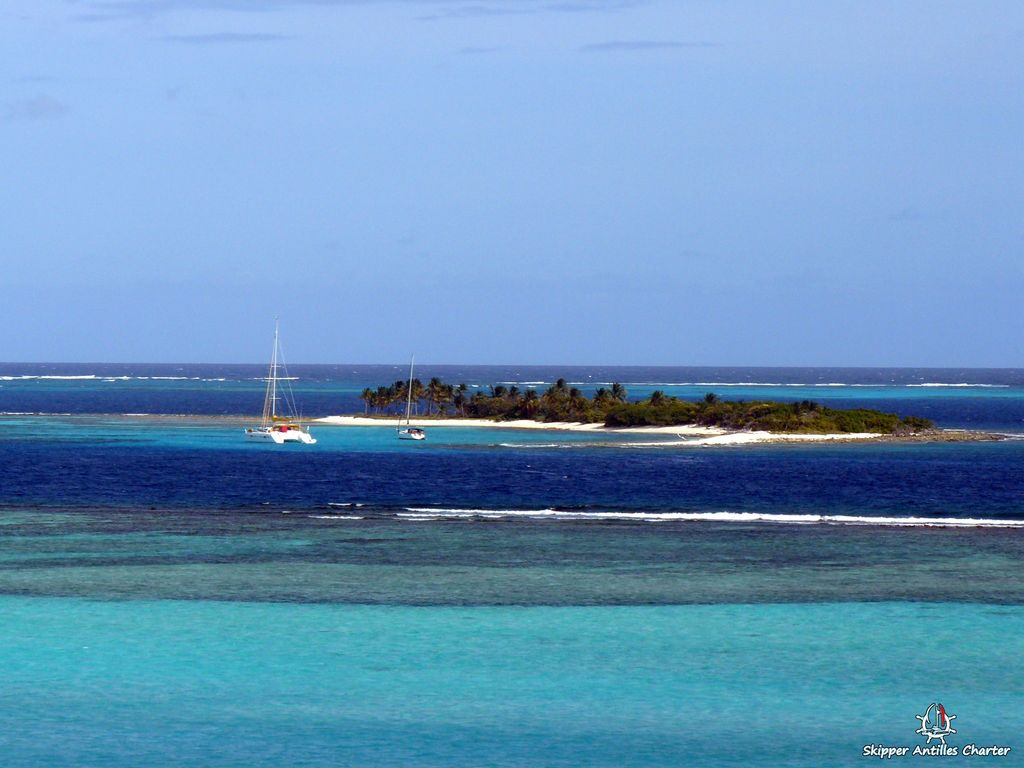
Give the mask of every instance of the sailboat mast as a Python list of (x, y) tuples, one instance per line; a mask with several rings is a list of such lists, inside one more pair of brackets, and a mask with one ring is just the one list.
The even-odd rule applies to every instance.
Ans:
[(407, 387), (407, 400), (406, 425), (408, 426), (410, 422), (411, 414), (412, 388), (413, 377), (414, 355), (411, 359), (409, 377)]
[(266, 426), (272, 423), (273, 419), (276, 414), (276, 402), (277, 396), (276, 392), (277, 370), (278, 326), (277, 320), (275, 320), (275, 330), (273, 350), (267, 380), (267, 384), (264, 404), (262, 416), (262, 425)]
[(279, 321), (275, 318), (275, 325), (274, 344), (272, 356), (271, 373), (271, 422), (276, 416), (277, 387), (278, 369), (279, 330)]

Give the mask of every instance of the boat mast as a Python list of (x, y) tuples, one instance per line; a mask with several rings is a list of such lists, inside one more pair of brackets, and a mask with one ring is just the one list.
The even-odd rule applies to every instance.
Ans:
[(271, 424), (276, 416), (277, 384), (279, 320), (275, 317), (275, 330), (271, 362), (268, 377), (268, 381), (263, 412), (262, 419), (264, 426)]
[(274, 345), (272, 357), (272, 370), (271, 385), (272, 389), (271, 404), (271, 413), (272, 421), (276, 416), (277, 389), (278, 371), (279, 339), (279, 320), (275, 317), (275, 324)]
[(409, 377), (407, 387), (407, 400), (406, 423), (407, 428), (410, 423), (411, 409), (412, 391), (414, 356), (411, 359)]

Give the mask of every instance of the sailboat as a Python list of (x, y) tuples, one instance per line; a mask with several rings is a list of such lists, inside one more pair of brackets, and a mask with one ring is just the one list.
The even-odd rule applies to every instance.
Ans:
[(413, 387), (414, 356), (410, 363), (410, 368), (407, 389), (407, 406), (405, 416), (405, 428), (402, 427), (402, 419), (400, 415), (397, 433), (399, 439), (416, 440), (426, 440), (426, 431), (417, 427), (412, 427), (410, 423)]
[[(299, 421), (287, 372), (280, 350), (278, 323), (275, 319), (274, 341), (261, 420), (259, 426), (246, 429), (247, 439), (270, 441), (276, 444), (295, 442), (309, 445), (318, 442)], [(279, 388), (279, 369), (283, 369), (286, 388)], [(286, 415), (278, 415), (278, 401), (283, 400)]]

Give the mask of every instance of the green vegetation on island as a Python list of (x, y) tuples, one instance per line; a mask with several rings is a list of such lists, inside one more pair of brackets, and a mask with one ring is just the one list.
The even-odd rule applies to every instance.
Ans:
[[(869, 409), (832, 409), (808, 400), (790, 403), (761, 401), (727, 401), (710, 392), (700, 401), (684, 400), (657, 390), (644, 400), (630, 402), (625, 387), (619, 383), (600, 388), (589, 398), (562, 378), (545, 391), (500, 385), (471, 393), (466, 384), (447, 384), (435, 377), (425, 385), (418, 379), (412, 380), (412, 396), (416, 415), (421, 415), (420, 407), (425, 405), (425, 415), (451, 416), (492, 419), (502, 421), (523, 419), (544, 422), (564, 422), (603, 423), (609, 427), (667, 426), (696, 425), (733, 430), (760, 430), (781, 433), (829, 434), (850, 433), (876, 433), (890, 435), (911, 435), (934, 428), (931, 421), (914, 416), (904, 417)], [(406, 381), (396, 381), (393, 385), (363, 390), (361, 397), (366, 404), (365, 411), (383, 415), (397, 413), (404, 407), (408, 393)]]
[(605, 425), (615, 427), (693, 424), (733, 430), (753, 430), (780, 433), (832, 434), (847, 433), (875, 433), (891, 435), (909, 435), (934, 428), (930, 420), (914, 416), (904, 417), (869, 409), (832, 409), (808, 400), (789, 403), (757, 401), (722, 401), (711, 393), (699, 402), (685, 401), (656, 392), (647, 400), (615, 407), (605, 415)]

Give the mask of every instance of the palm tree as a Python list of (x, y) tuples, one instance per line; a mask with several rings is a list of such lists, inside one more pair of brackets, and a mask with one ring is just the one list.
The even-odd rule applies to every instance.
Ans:
[(448, 384), (443, 384), (441, 391), (441, 399), (438, 403), (443, 414), (447, 416), (447, 406), (454, 401), (455, 391), (455, 386)]
[(466, 393), (468, 389), (467, 385), (464, 383), (460, 383), (457, 387), (453, 396), (453, 401), (461, 416), (465, 416), (465, 411)]
[[(561, 390), (556, 383), (545, 391), (541, 399), (549, 408), (554, 406), (561, 398), (564, 393), (564, 386)], [(564, 380), (560, 380), (563, 384), (564, 384)]]
[[(420, 400), (424, 398), (425, 391), (421, 381), (414, 378), (411, 383), (412, 393), (412, 401), (414, 405), (415, 414), (419, 415)], [(405, 396), (409, 396), (407, 392)]]
[(625, 402), (627, 398), (627, 389), (620, 383), (617, 382), (612, 384), (611, 393), (612, 398), (620, 402)]
[(437, 404), (439, 409), (442, 400), (444, 383), (437, 377), (432, 377), (429, 382), (426, 389), (426, 397), (428, 405), (428, 416), (431, 411), (430, 404)]
[(392, 403), (393, 392), (390, 388), (383, 386), (379, 386), (375, 395), (375, 405), (379, 414), (382, 409), (386, 408)]
[(708, 392), (704, 398), (704, 402), (710, 405), (717, 403), (719, 401), (719, 397), (714, 393)]
[(364, 414), (368, 415), (371, 402), (373, 398), (373, 391), (369, 388), (364, 388), (361, 393), (360, 397), (364, 402)]
[(540, 405), (540, 400), (535, 389), (527, 389), (523, 399), (523, 406), (525, 414), (528, 418), (533, 418), (537, 411)]
[(654, 406), (659, 406), (663, 404), (667, 399), (664, 392), (660, 390), (655, 390), (650, 397), (650, 404)]
[(451, 398), (457, 414), (461, 416), (464, 415), (464, 411), (466, 384), (460, 384), (452, 389), (452, 396)]
[(586, 420), (586, 415), (587, 407), (589, 403), (587, 399), (578, 388), (573, 387), (569, 391), (568, 397), (569, 403), (569, 411), (571, 418), (580, 421)]

